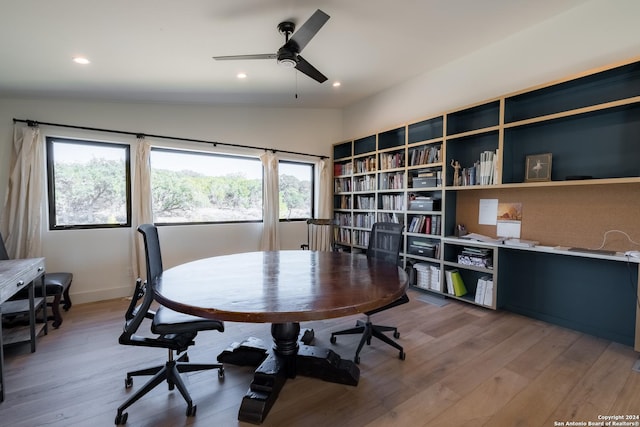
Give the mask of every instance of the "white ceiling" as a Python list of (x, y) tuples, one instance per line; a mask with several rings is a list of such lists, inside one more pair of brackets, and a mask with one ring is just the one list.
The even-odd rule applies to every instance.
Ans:
[[(0, 96), (60, 97), (124, 101), (342, 108), (393, 85), (442, 65), (581, 4), (586, 0), (264, 0), (0, 0)], [(332, 17), (302, 52), (304, 58), (330, 79), (322, 85), (298, 72), (278, 66), (274, 60), (214, 61), (211, 56), (274, 53), (285, 41), (276, 28), (280, 21), (293, 20), (299, 27), (318, 8)], [(72, 62), (71, 58), (83, 54), (93, 62), (83, 67)], [(238, 81), (236, 74), (241, 71), (248, 73), (248, 79)], [(343, 85), (334, 89), (333, 81), (340, 81)]]

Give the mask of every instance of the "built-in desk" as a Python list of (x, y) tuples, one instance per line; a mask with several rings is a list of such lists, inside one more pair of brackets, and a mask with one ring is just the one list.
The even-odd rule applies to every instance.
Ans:
[(640, 317), (638, 307), (638, 260), (616, 256), (581, 254), (560, 250), (522, 250), (504, 247), (499, 249), (499, 300), (502, 307), (508, 310), (632, 346), (640, 352), (640, 336), (637, 324)]
[[(621, 253), (611, 255), (570, 251), (566, 248), (545, 246), (529, 247), (518, 247), (482, 242), (482, 246), (497, 248), (497, 261), (494, 279), (497, 283), (497, 307), (631, 346), (640, 353), (640, 296), (638, 282), (640, 274), (640, 259), (628, 257)], [(464, 244), (468, 240), (456, 238), (444, 238), (445, 243)]]
[[(42, 287), (42, 295), (46, 295), (44, 283), (45, 258), (31, 258), (27, 259), (7, 260), (0, 261), (0, 305), (20, 290), (27, 287), (29, 296), (28, 302), (29, 314), (29, 326), (24, 337), (20, 337), (18, 333), (12, 333), (12, 342), (16, 342), (22, 340), (29, 340), (31, 343), (31, 350), (33, 353), (36, 349), (36, 337), (37, 333), (36, 329), (34, 287), (35, 282)], [(0, 321), (0, 401), (4, 401), (4, 387), (3, 368), (4, 360), (3, 347), (4, 343), (2, 330)], [(46, 328), (46, 321), (43, 327)]]

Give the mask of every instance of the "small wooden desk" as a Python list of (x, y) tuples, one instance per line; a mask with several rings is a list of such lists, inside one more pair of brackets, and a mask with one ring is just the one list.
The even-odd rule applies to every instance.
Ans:
[(263, 421), (276, 399), (287, 378), (293, 378), (298, 374), (355, 386), (359, 378), (359, 368), (351, 361), (342, 359), (333, 351), (308, 345), (313, 337), (311, 330), (304, 334), (303, 344), (299, 344), (300, 327), (299, 322), (339, 317), (362, 313), (388, 304), (403, 296), (407, 287), (407, 276), (401, 268), (367, 259), (365, 255), (354, 255), (346, 253), (305, 251), (273, 251), (246, 253), (202, 259), (166, 270), (154, 290), (156, 299), (162, 304), (174, 310), (202, 317), (238, 322), (272, 323), (271, 330), (274, 344), (272, 349), (256, 349), (249, 345), (238, 345), (218, 356), (221, 362), (243, 365), (260, 365), (256, 370), (253, 381), (241, 404), (238, 420), (259, 424)]
[[(31, 351), (35, 353), (36, 347), (36, 330), (34, 292), (34, 282), (39, 279), (42, 290), (42, 295), (45, 295), (44, 280), (45, 258), (30, 258), (28, 259), (4, 260), (0, 261), (0, 305), (20, 290), (28, 286), (29, 302), (29, 315), (30, 319), (29, 334), (31, 345)], [(0, 320), (0, 402), (4, 400), (3, 362), (4, 362), (2, 325)]]

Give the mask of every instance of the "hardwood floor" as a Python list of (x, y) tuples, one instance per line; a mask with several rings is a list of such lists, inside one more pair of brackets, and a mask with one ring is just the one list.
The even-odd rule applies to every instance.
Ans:
[[(357, 388), (301, 377), (288, 381), (263, 426), (498, 426), (555, 426), (568, 421), (598, 422), (601, 415), (640, 415), (640, 374), (631, 369), (639, 356), (629, 347), (506, 312), (494, 312), (454, 301), (442, 307), (418, 301), (416, 293), (410, 293), (412, 302), (376, 316), (376, 323), (398, 325), (407, 356), (405, 362), (398, 359), (396, 350), (375, 340), (361, 352), (361, 379)], [(123, 317), (128, 301), (123, 299), (74, 306), (65, 316), (62, 326), (39, 339), (37, 353), (29, 353), (28, 346), (11, 347), (5, 350), (6, 400), (0, 406), (0, 424), (8, 426), (114, 426), (116, 409), (131, 392), (123, 387), (126, 371), (163, 363), (167, 354), (164, 350), (120, 346), (117, 341), (123, 325)], [(186, 374), (184, 379), (198, 408), (196, 417), (185, 417), (186, 405), (177, 390), (169, 392), (166, 386), (160, 386), (129, 408), (128, 426), (250, 426), (237, 421), (238, 408), (252, 378), (252, 369), (228, 365), (223, 383), (217, 380), (217, 371)], [(226, 322), (226, 331), (201, 333), (189, 353), (191, 361), (212, 361), (230, 343), (252, 335), (269, 341), (269, 326), (264, 324), (243, 324)], [(352, 326), (357, 316), (302, 324), (315, 329), (317, 344), (329, 347), (348, 358), (354, 354), (358, 336), (340, 336), (336, 345), (329, 344), (330, 331)], [(147, 377), (136, 377), (133, 390), (143, 385)]]

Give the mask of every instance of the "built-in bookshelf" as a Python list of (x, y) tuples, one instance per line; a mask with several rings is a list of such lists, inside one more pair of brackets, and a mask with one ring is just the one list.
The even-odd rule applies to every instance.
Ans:
[[(450, 111), (357, 139), (333, 145), (334, 177), (334, 217), (336, 224), (336, 243), (343, 251), (363, 250), (372, 221), (392, 221), (405, 225), (401, 259), (413, 279), (411, 286), (493, 309), (500, 307), (500, 276), (514, 278), (514, 271), (497, 268), (502, 248), (491, 244), (463, 241), (454, 237), (461, 218), (466, 222), (477, 223), (477, 210), (470, 214), (459, 209), (469, 210), (469, 194), (507, 194), (525, 198), (529, 192), (537, 195), (540, 189), (581, 189), (615, 187), (616, 192), (640, 192), (640, 59), (631, 60)], [(550, 154), (549, 175), (547, 179), (533, 179), (527, 157)], [(447, 273), (457, 269), (468, 291), (462, 296), (451, 295), (447, 288)], [(536, 240), (552, 240), (554, 236), (546, 236), (540, 223), (536, 223), (540, 230)], [(623, 211), (622, 219), (630, 217)]]

